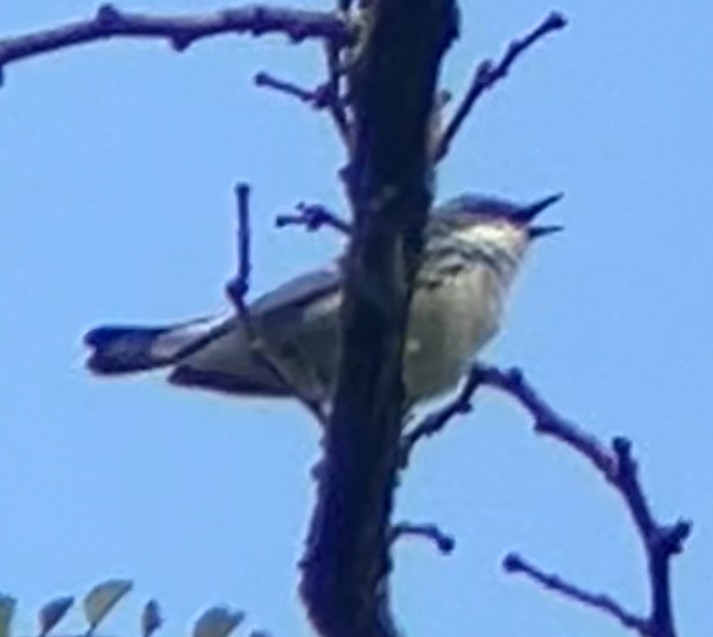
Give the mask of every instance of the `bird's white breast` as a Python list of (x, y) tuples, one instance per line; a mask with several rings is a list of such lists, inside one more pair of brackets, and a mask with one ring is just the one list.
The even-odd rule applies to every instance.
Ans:
[(468, 363), (497, 330), (501, 312), (503, 289), (497, 274), (490, 267), (481, 264), (467, 269), (456, 275), (446, 277), (442, 283), (429, 289), (419, 288), (414, 295), (405, 354), (405, 374), (408, 393), (411, 397), (427, 398), (451, 389), (458, 381)]

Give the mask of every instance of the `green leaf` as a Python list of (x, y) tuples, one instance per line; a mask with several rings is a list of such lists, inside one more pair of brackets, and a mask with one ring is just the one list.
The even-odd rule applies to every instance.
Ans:
[(89, 626), (88, 634), (90, 635), (117, 603), (122, 598), (133, 588), (133, 582), (129, 580), (114, 579), (106, 581), (97, 585), (84, 597), (83, 604), (84, 613)]
[(38, 613), (39, 637), (45, 637), (62, 619), (75, 602), (74, 597), (70, 596), (63, 596), (50, 601), (40, 608)]
[(11, 596), (0, 593), (0, 637), (10, 637), (10, 630), (13, 617), (17, 602), (17, 600)]
[(141, 633), (142, 637), (149, 637), (163, 625), (163, 620), (160, 607), (157, 601), (152, 599), (146, 603), (143, 609), (141, 617)]
[(193, 637), (226, 637), (245, 619), (245, 614), (240, 611), (236, 611), (226, 607), (214, 607), (205, 611), (198, 619), (195, 623), (193, 630)]

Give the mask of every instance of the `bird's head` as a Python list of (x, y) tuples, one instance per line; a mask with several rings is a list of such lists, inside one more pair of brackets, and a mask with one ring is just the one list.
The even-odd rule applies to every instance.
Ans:
[(494, 197), (470, 194), (465, 194), (450, 200), (436, 208), (432, 217), (436, 231), (446, 232), (450, 239), (456, 239), (466, 244), (470, 244), (489, 252), (505, 253), (516, 259), (520, 258), (532, 240), (563, 230), (561, 225), (541, 225), (534, 223), (540, 213), (561, 199), (564, 194), (558, 193), (527, 204), (520, 204)]

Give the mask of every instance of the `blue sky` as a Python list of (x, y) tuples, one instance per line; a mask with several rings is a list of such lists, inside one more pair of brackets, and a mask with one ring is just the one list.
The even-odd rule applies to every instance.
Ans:
[[(0, 508), (4, 517), (2, 588), (21, 599), (19, 628), (29, 631), (36, 606), (56, 593), (80, 593), (107, 575), (134, 578), (137, 589), (106, 626), (111, 634), (132, 635), (141, 601), (154, 596), (162, 600), (171, 630), (180, 630), (208, 603), (229, 602), (248, 611), (250, 625), (266, 627), (277, 636), (310, 634), (296, 596), (297, 566), (314, 493), (308, 471), (318, 457), (317, 430), (296, 404), (229, 400), (165, 387), (158, 376), (101, 383), (82, 370), (81, 333), (99, 323), (121, 321), (162, 323), (224, 308), (222, 287), (233, 267), (233, 184), (240, 179), (253, 183), (256, 294), (334, 255), (340, 247), (336, 236), (273, 229), (272, 217), (303, 198), (341, 206), (336, 177), (342, 153), (326, 119), (287, 98), (251, 86), (251, 75), (262, 69), (312, 85), (321, 71), (318, 45), (288, 46), (280, 39), (220, 38), (178, 55), (156, 42), (112, 41), (9, 66), (0, 96), (0, 291), (0, 360), (4, 362), (0, 390)], [(675, 600), (682, 635), (711, 635), (710, 574), (713, 567), (713, 530), (710, 393), (713, 365), (711, 280), (712, 251), (713, 76), (701, 70), (713, 53), (707, 25), (713, 13), (704, 3), (566, 2), (558, 5), (504, 0), (498, 3), (462, 2), (464, 34), (449, 58), (443, 82), (456, 92), (466, 84), (475, 61), (497, 51), (555, 7), (571, 17), (570, 29), (537, 47), (481, 105), (462, 132), (438, 177), (440, 199), (473, 189), (528, 200), (561, 188), (568, 196), (549, 216), (568, 230), (537, 247), (516, 286), (505, 330), (483, 356), (494, 364), (520, 364), (557, 408), (605, 439), (620, 433), (632, 438), (655, 509), (666, 522), (685, 515), (696, 523), (693, 536), (674, 568)], [(421, 449), (399, 492), (399, 518), (437, 522), (459, 541), (454, 555), (444, 558), (423, 542), (405, 542), (397, 548), (394, 593), (398, 617), (408, 634), (461, 635), (465, 625), (476, 634), (615, 636), (626, 634), (617, 624), (502, 573), (498, 561), (513, 548), (584, 585), (614, 594), (633, 610), (647, 603), (642, 555), (620, 501), (578, 457), (549, 441), (533, 437), (523, 413), (502, 395), (482, 393), (476, 412)], [(0, 4), (0, 34), (12, 34), (90, 14), (96, 3), (85, 0)], [(212, 9), (213, 3), (146, 0), (131, 7), (165, 11)]]

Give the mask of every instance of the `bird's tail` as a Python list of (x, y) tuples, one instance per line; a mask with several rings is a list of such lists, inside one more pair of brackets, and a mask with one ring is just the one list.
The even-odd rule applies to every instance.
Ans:
[(171, 365), (180, 361), (201, 347), (208, 341), (216, 337), (216, 332), (225, 322), (225, 317), (210, 317), (163, 327), (117, 326), (102, 326), (91, 330), (84, 336), (84, 343), (92, 350), (86, 364), (92, 372), (102, 375), (118, 375), (154, 369)]

